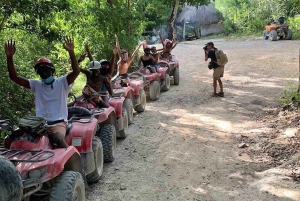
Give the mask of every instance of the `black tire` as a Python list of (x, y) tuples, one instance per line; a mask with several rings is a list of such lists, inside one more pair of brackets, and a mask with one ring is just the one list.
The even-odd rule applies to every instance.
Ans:
[(21, 201), (23, 193), (23, 189), (22, 180), (19, 173), (16, 169), (14, 165), (6, 158), (0, 155), (0, 173), (1, 177), (0, 184), (0, 200), (3, 201), (10, 201), (12, 200), (17, 201)]
[(96, 136), (100, 138), (102, 143), (103, 149), (104, 158), (104, 162), (110, 162), (114, 161), (115, 157), (116, 143), (116, 133), (115, 126), (110, 124), (107, 124), (100, 128), (96, 135)]
[(129, 126), (133, 121), (133, 104), (131, 100), (132, 99), (126, 98), (123, 104), (123, 109), (124, 107), (127, 111), (128, 121)]
[(287, 32), (286, 40), (291, 40), (292, 38), (292, 34), (293, 36), (292, 30), (288, 29)]
[(174, 85), (179, 85), (179, 78), (180, 80), (179, 75), (179, 68), (175, 68), (174, 71)]
[(134, 107), (134, 110), (139, 113), (144, 112), (146, 107), (146, 94), (144, 90), (145, 89), (140, 89), (139, 92), (140, 100), (140, 104)]
[(119, 131), (120, 136), (117, 138), (124, 139), (127, 137), (128, 123), (128, 116), (127, 111), (124, 107), (122, 110), (123, 125), (123, 129)]
[(102, 143), (99, 137), (94, 135), (92, 143), (92, 147), (94, 155), (95, 170), (91, 173), (86, 176), (87, 182), (90, 183), (96, 183), (100, 180), (103, 170), (104, 156), (103, 152), (103, 148)]
[(82, 107), (75, 106), (73, 107), (68, 107), (68, 119), (69, 119), (74, 115), (92, 115), (92, 112), (91, 111), (87, 109)]
[(167, 74), (165, 76), (165, 83), (162, 87), (161, 90), (164, 91), (169, 91), (170, 87), (170, 76), (171, 75)]
[(158, 100), (160, 95), (160, 86), (159, 82), (154, 80), (154, 82), (153, 80), (150, 84), (149, 95), (151, 100)]
[(276, 41), (277, 39), (277, 31), (275, 30), (271, 30), (270, 35), (271, 41)]
[(265, 30), (263, 33), (263, 36), (266, 41), (267, 39), (268, 41), (269, 36), (267, 34)]
[(56, 179), (50, 195), (50, 201), (74, 201), (72, 200), (84, 201), (85, 199), (85, 188), (84, 181), (81, 174), (79, 172), (71, 171), (65, 171), (60, 174)]

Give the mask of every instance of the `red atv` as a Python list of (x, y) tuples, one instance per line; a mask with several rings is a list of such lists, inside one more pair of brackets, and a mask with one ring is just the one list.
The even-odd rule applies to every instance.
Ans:
[[(123, 128), (121, 123), (121, 125), (118, 125), (117, 118), (118, 113), (120, 109), (116, 111), (113, 107), (105, 108), (98, 108), (97, 103), (96, 103), (90, 98), (86, 99), (83, 95), (77, 97), (71, 93), (68, 95), (73, 96), (74, 100), (68, 104), (68, 107), (74, 106), (77, 107), (84, 108), (91, 112), (95, 117), (97, 119), (97, 123), (99, 127), (99, 131), (95, 134), (101, 139), (103, 145), (104, 155), (104, 162), (111, 162), (114, 160), (115, 156), (116, 144), (117, 137), (122, 137), (121, 131), (119, 132), (118, 126)], [(119, 104), (122, 103), (120, 99)]]
[(171, 80), (174, 85), (179, 85), (179, 62), (174, 56), (173, 54), (170, 60), (164, 60), (166, 59), (159, 60), (158, 65), (161, 67), (168, 67), (169, 69), (169, 71), (168, 72)]
[(144, 90), (144, 79), (142, 74), (131, 74), (130, 77), (130, 82), (129, 87), (128, 85), (123, 83), (120, 77), (118, 77), (114, 80), (112, 81), (114, 94), (113, 97), (124, 97), (125, 99), (123, 103), (123, 110), (125, 109), (127, 112), (128, 120), (128, 124), (131, 124), (133, 120), (133, 109), (137, 112), (142, 112), (145, 110), (146, 104), (146, 94)]
[(160, 66), (159, 64), (157, 72), (154, 66), (147, 66), (142, 68), (137, 72), (141, 73), (144, 77), (145, 78), (144, 83), (144, 88), (147, 94), (150, 98), (152, 100), (158, 100), (160, 95), (160, 91), (168, 91), (170, 88), (170, 84), (169, 67), (165, 65), (166, 66)]
[(101, 140), (96, 135), (99, 130), (98, 121), (90, 111), (84, 108), (76, 107), (69, 108), (68, 127), (65, 140), (70, 146), (67, 148), (57, 148), (55, 144), (50, 143), (47, 132), (50, 127), (44, 119), (40, 117), (27, 117), (20, 120), (19, 126), (21, 129), (17, 137), (15, 135), (13, 140), (8, 140), (11, 138), (6, 138), (5, 143), (6, 150), (2, 149), (0, 154), (8, 159), (14, 164), (22, 179), (23, 189), (23, 201), (38, 200), (55, 200), (59, 201), (72, 200), (85, 200), (85, 184), (90, 183), (99, 182), (103, 169), (103, 152)]

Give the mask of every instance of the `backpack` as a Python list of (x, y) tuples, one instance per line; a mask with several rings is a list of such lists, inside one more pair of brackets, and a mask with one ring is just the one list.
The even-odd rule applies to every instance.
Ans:
[(228, 59), (226, 54), (221, 50), (215, 49), (215, 53), (217, 60), (217, 64), (223, 66), (228, 62)]

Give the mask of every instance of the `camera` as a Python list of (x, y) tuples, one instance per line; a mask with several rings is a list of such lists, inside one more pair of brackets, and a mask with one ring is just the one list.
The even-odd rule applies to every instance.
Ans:
[(205, 46), (202, 48), (206, 51), (207, 50), (207, 46)]

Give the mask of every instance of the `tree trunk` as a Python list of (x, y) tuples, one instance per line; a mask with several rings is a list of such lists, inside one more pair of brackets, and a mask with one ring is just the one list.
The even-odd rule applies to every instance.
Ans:
[(179, 4), (179, 0), (174, 0), (172, 7), (172, 11), (167, 23), (167, 27), (168, 39), (172, 40), (173, 36), (174, 31), (175, 33), (174, 23), (177, 16)]
[[(300, 46), (299, 48), (299, 80), (298, 87), (297, 94), (300, 95)], [(300, 28), (300, 27), (299, 26), (299, 28)]]

